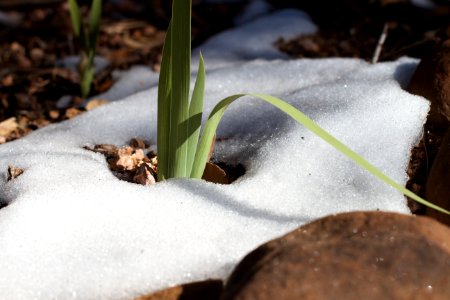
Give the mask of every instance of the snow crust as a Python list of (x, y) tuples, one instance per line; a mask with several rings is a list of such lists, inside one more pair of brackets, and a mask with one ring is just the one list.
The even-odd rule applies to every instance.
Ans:
[[(157, 87), (153, 87), (92, 111), (66, 122), (39, 130), (22, 139), (0, 146), (0, 199), (9, 203), (0, 213), (0, 299), (130, 299), (141, 294), (181, 283), (210, 278), (225, 278), (241, 258), (260, 244), (324, 215), (353, 210), (381, 210), (408, 213), (405, 198), (361, 169), (327, 144), (274, 108), (256, 99), (247, 99), (232, 105), (219, 128), (218, 137), (225, 137), (216, 146), (216, 159), (246, 165), (247, 173), (236, 182), (227, 186), (186, 179), (171, 180), (148, 187), (120, 181), (111, 174), (102, 155), (83, 150), (83, 146), (105, 143), (124, 145), (133, 137), (140, 137), (156, 143), (156, 101)], [(274, 37), (278, 28), (260, 27), (263, 38), (258, 38), (258, 26), (274, 17), (279, 19), (280, 28), (300, 29), (288, 18), (296, 13), (288, 10), (249, 24), (252, 33), (240, 44), (233, 40), (233, 31), (223, 33), (202, 46), (207, 66), (206, 109), (205, 118), (220, 99), (231, 94), (245, 92), (270, 93), (288, 101), (398, 182), (404, 184), (410, 149), (419, 139), (429, 106), (426, 100), (403, 90), (418, 62), (405, 58), (394, 62), (372, 65), (357, 59), (288, 60), (271, 47), (272, 42), (265, 35)], [(6, 182), (6, 171), (9, 164), (24, 168), (25, 172), (14, 180)], [(310, 31), (316, 28), (303, 13), (297, 13), (301, 23)], [(137, 83), (127, 80), (116, 85), (124, 89)], [(220, 53), (213, 47), (221, 47), (225, 60), (220, 62)], [(236, 29), (236, 35), (243, 37), (242, 29)], [(252, 60), (261, 55), (264, 59)]]

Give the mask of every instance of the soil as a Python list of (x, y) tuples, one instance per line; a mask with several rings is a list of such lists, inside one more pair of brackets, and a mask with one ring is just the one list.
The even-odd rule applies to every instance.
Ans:
[[(26, 0), (14, 1), (0, 0), (0, 12), (5, 13), (8, 24), (0, 26), (0, 143), (8, 142), (22, 137), (32, 131), (50, 124), (66, 120), (95, 107), (82, 107), (79, 88), (79, 79), (76, 71), (63, 68), (57, 62), (62, 58), (79, 53), (80, 47), (72, 33), (66, 1), (58, 0)], [(275, 9), (289, 7), (300, 8), (307, 12), (320, 29), (317, 34), (305, 36), (288, 41), (280, 39), (277, 43), (280, 49), (293, 57), (356, 57), (375, 62), (392, 60), (405, 55), (421, 58), (430, 50), (434, 43), (450, 25), (450, 5), (448, 1), (436, 0), (439, 5), (433, 10), (426, 10), (412, 6), (405, 0), (307, 0), (303, 1), (283, 0), (271, 1)], [(110, 61), (110, 66), (95, 78), (90, 97), (108, 90), (113, 84), (112, 71), (127, 69), (136, 64), (145, 64), (158, 71), (163, 40), (170, 15), (170, 1), (145, 1), (121, 0), (114, 3), (104, 1), (101, 30), (97, 52)], [(193, 14), (193, 46), (198, 45), (213, 34), (233, 26), (232, 20), (242, 9), (247, 1), (240, 1), (227, 4), (208, 4), (201, 1), (194, 1)], [(413, 151), (408, 174), (411, 179), (406, 186), (423, 197), (423, 187), (445, 131), (436, 128), (431, 124), (427, 124), (423, 140)], [(245, 172), (242, 166), (230, 166), (219, 163), (232, 181)], [(422, 214), (427, 211), (420, 205), (411, 202), (411, 208), (414, 213)], [(57, 105), (60, 98), (70, 94), (70, 102), (64, 106)], [(89, 1), (80, 1), (83, 13), (87, 15)], [(154, 175), (152, 167), (148, 165), (143, 170)], [(154, 157), (145, 154), (145, 163)], [(136, 154), (136, 148), (132, 148), (130, 155)], [(382, 35), (386, 41), (380, 43)], [(150, 179), (144, 176), (144, 181)], [(127, 179), (132, 175), (126, 174)]]

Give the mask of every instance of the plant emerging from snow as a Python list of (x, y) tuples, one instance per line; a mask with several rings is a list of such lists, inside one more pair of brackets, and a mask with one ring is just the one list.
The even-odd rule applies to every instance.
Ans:
[(273, 105), (290, 116), (378, 178), (414, 200), (434, 209), (450, 214), (449, 212), (423, 199), (392, 180), (363, 158), (339, 141), (294, 107), (280, 99), (266, 94), (239, 94), (230, 96), (220, 101), (212, 111), (200, 136), (205, 84), (205, 72), (204, 63), (201, 53), (197, 76), (191, 100), (189, 102), (191, 45), (191, 0), (173, 0), (172, 18), (165, 39), (158, 90), (158, 111), (157, 134), (158, 164), (158, 180), (163, 180), (171, 178), (201, 178), (205, 168), (217, 127), (228, 106), (238, 99), (244, 96), (251, 96), (265, 101)]
[(101, 0), (93, 0), (91, 6), (88, 26), (84, 25), (82, 16), (76, 0), (68, 0), (70, 15), (74, 34), (78, 37), (81, 44), (82, 51), (78, 70), (80, 78), (80, 88), (82, 97), (88, 97), (94, 77), (94, 68), (93, 64), (96, 51), (96, 47), (100, 28), (100, 19), (102, 7), (102, 4)]

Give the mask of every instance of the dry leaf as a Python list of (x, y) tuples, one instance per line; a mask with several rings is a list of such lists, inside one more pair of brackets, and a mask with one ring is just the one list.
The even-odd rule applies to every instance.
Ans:
[(11, 117), (11, 118), (5, 120), (1, 122), (0, 123), (0, 136), (7, 137), (19, 127), (19, 126), (15, 117)]
[(140, 165), (135, 174), (133, 178), (133, 182), (144, 185), (151, 185), (156, 183), (156, 182), (152, 167), (149, 164), (145, 163)]
[(21, 175), (24, 171), (23, 169), (16, 167), (12, 165), (9, 165), (8, 168), (7, 172), (8, 174), (7, 181), (9, 181), (16, 178)]
[(107, 144), (99, 144), (101, 145), (96, 145), (93, 150), (93, 151), (98, 152), (105, 154), (113, 155), (117, 155), (118, 149), (118, 147), (113, 145)]
[(105, 155), (110, 169), (112, 170), (114, 175), (119, 179), (134, 183), (145, 185), (150, 185), (156, 183), (157, 161), (156, 155), (152, 152), (149, 152), (146, 157), (143, 149), (146, 148), (145, 142), (141, 139), (135, 138), (130, 141), (131, 148), (130, 146), (119, 148), (113, 145), (104, 144), (100, 145), (95, 145), (94, 147), (86, 146), (83, 148)]
[(206, 181), (215, 183), (224, 184), (229, 184), (229, 180), (224, 170), (222, 169), (218, 166), (212, 163), (207, 163), (205, 167), (204, 173), (202, 177), (202, 179), (206, 180)]
[(142, 149), (138, 149), (134, 151), (132, 147), (126, 147), (118, 150), (118, 159), (116, 163), (116, 166), (121, 169), (128, 170), (132, 170), (137, 168), (142, 162), (142, 161), (145, 157), (145, 155)]

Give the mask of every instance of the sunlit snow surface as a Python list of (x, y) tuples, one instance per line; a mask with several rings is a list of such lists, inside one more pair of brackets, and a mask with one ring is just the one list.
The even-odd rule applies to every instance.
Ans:
[[(274, 108), (257, 100), (247, 99), (233, 105), (226, 114), (217, 134), (225, 140), (217, 144), (216, 158), (231, 163), (243, 163), (247, 169), (247, 174), (233, 184), (225, 186), (194, 180), (173, 180), (147, 187), (120, 181), (111, 174), (103, 156), (84, 150), (82, 146), (104, 143), (124, 145), (133, 137), (141, 137), (156, 143), (156, 88), (152, 88), (80, 116), (70, 121), (39, 130), (22, 139), (0, 146), (1, 200), (11, 203), (0, 211), (0, 299), (130, 299), (137, 295), (181, 283), (209, 278), (226, 278), (233, 267), (244, 255), (262, 243), (319, 217), (333, 213), (356, 210), (384, 210), (408, 213), (404, 197), (367, 173), (328, 145)], [(427, 102), (402, 90), (416, 66), (416, 61), (409, 59), (373, 65), (354, 59), (243, 61), (248, 52), (242, 51), (241, 63), (224, 64), (207, 73), (206, 112), (210, 111), (218, 100), (230, 94), (242, 92), (263, 92), (279, 96), (296, 106), (337, 137), (397, 181), (404, 184), (410, 149), (420, 136), (428, 108)], [(6, 183), (6, 171), (9, 164), (25, 168), (24, 175)], [(268, 48), (267, 40), (261, 38), (261, 49)], [(201, 47), (207, 58), (209, 48)], [(313, 27), (306, 18), (301, 20), (309, 26)], [(302, 28), (291, 27), (294, 33)], [(237, 35), (244, 36), (244, 32), (237, 30)], [(253, 44), (259, 39), (252, 35)]]

